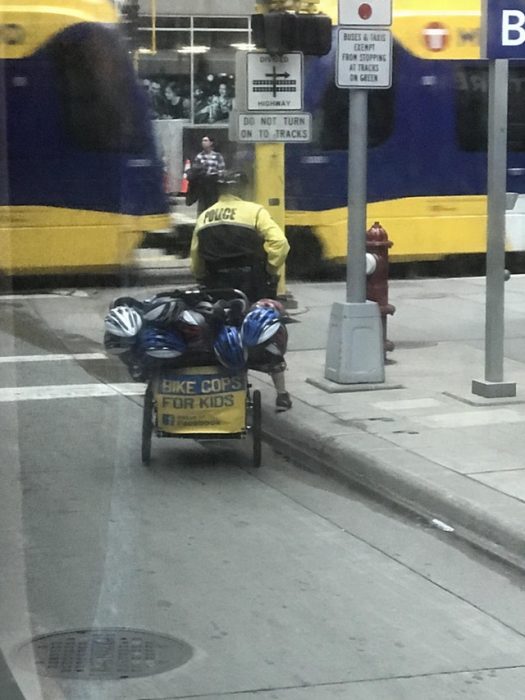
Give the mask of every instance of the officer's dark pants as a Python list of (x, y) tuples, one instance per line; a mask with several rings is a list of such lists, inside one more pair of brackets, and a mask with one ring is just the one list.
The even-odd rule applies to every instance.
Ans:
[(238, 289), (245, 293), (251, 303), (263, 298), (276, 298), (277, 279), (270, 278), (263, 263), (254, 263), (256, 264), (237, 267), (220, 267), (208, 268), (208, 273), (205, 281), (207, 287), (216, 289), (227, 288), (233, 288)]

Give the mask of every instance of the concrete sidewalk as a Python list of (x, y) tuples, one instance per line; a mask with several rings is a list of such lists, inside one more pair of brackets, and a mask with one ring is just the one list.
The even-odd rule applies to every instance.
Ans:
[(471, 278), (395, 281), (390, 283), (390, 300), (397, 308), (396, 315), (388, 320), (388, 337), (397, 345), (386, 368), (386, 383), (375, 390), (332, 384), (327, 391), (310, 383), (323, 379), (328, 322), (332, 301), (345, 301), (344, 283), (287, 285), (300, 305), (292, 314), (301, 323), (290, 326), (287, 384), (294, 401), (293, 410), (283, 414), (274, 413), (274, 393), (268, 376), (253, 373), (253, 384), (263, 392), (265, 438), (277, 449), (310, 468), (328, 468), (383, 497), (423, 516), (429, 523), (472, 542), (518, 566), (525, 568), (525, 276), (514, 276), (506, 285), (506, 311), (505, 380), (517, 382), (517, 397), (512, 399), (484, 399), (471, 393), (471, 380), (484, 378), (485, 278)]

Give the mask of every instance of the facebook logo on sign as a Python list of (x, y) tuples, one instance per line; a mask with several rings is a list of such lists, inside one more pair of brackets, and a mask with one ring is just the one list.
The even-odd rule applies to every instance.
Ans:
[(484, 0), (482, 12), (482, 27), (486, 42), (481, 48), (481, 57), (492, 59), (500, 58), (513, 59), (525, 59), (525, 0)]
[(525, 43), (525, 31), (524, 27), (525, 23), (525, 13), (518, 10), (505, 10), (502, 14), (502, 31), (501, 40), (502, 46), (518, 46)]

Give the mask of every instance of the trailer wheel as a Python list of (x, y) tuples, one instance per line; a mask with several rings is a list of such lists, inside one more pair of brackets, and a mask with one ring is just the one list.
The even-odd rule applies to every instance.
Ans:
[(253, 393), (252, 404), (252, 413), (251, 432), (253, 452), (253, 466), (258, 469), (261, 466), (262, 450), (262, 421), (261, 398), (261, 394), (259, 390), (255, 390)]
[(154, 417), (153, 392), (152, 383), (149, 381), (144, 397), (143, 413), (142, 432), (142, 442), (141, 449), (142, 463), (149, 466), (151, 458), (151, 449), (153, 426)]

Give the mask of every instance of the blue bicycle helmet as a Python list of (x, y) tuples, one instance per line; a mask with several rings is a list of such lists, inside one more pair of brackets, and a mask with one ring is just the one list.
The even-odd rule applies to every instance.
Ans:
[(176, 331), (150, 327), (143, 330), (139, 339), (139, 347), (140, 351), (151, 357), (159, 359), (174, 359), (183, 355), (186, 350), (186, 343), (180, 334)]
[(256, 307), (249, 312), (244, 319), (241, 328), (241, 337), (243, 345), (247, 347), (253, 347), (269, 340), (278, 330), (280, 326), (280, 315), (274, 308)]
[(247, 351), (243, 346), (238, 328), (226, 325), (222, 327), (217, 336), (213, 346), (214, 352), (219, 362), (225, 367), (230, 369), (239, 370), (246, 367), (247, 357)]

